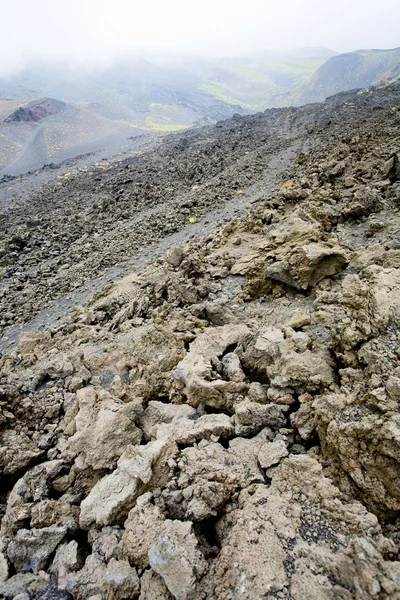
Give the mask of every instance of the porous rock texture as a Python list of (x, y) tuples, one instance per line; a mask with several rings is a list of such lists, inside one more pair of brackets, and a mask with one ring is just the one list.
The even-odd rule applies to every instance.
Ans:
[[(307, 142), (278, 188), (237, 219), (216, 228), (214, 234), (174, 249), (140, 273), (131, 273), (50, 328), (21, 335), (16, 349), (1, 356), (0, 421), (1, 516), (0, 541), (0, 596), (7, 599), (148, 600), (396, 600), (400, 598), (400, 244), (400, 187), (396, 157), (400, 147), (400, 85), (394, 85), (359, 93), (348, 92), (317, 106), (290, 110), (291, 124), (307, 131)], [(231, 121), (233, 130), (242, 120), (250, 129), (263, 115)]]

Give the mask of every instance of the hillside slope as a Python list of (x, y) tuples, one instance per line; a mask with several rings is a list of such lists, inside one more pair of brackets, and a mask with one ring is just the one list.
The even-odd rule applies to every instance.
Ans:
[[(399, 84), (359, 93), (345, 92), (319, 105), (272, 110), (171, 136), (155, 149), (111, 166), (44, 186), (41, 191), (1, 212), (1, 278), (0, 437), (0, 594), (8, 600), (24, 594), (33, 600), (63, 599), (264, 600), (397, 600), (400, 595), (400, 360), (400, 88)], [(83, 294), (84, 283), (88, 283), (92, 299)], [(99, 278), (109, 273), (109, 285)]]
[[(322, 48), (303, 48), (280, 55), (267, 55), (253, 58), (239, 57), (228, 59), (204, 59), (193, 57), (157, 56), (116, 60), (111, 64), (88, 68), (77, 65), (42, 63), (29, 66), (21, 72), (0, 79), (0, 117), (4, 118), (0, 126), (0, 173), (10, 175), (22, 174), (37, 169), (50, 162), (59, 162), (77, 155), (109, 147), (111, 153), (123, 149), (125, 138), (145, 133), (152, 135), (156, 132), (167, 133), (228, 118), (235, 114), (248, 114), (270, 106), (289, 104), (286, 95), (308, 78), (324, 62), (335, 52)], [(40, 121), (41, 126), (33, 126)]]
[[(141, 135), (144, 131), (119, 122), (115, 122), (95, 114), (89, 110), (50, 98), (46, 98), (23, 103), (6, 116), (0, 124), (0, 174), (19, 175), (38, 169), (51, 162), (60, 162), (64, 160), (108, 145), (112, 147), (116, 144), (122, 145), (128, 136)], [(4, 102), (2, 107), (3, 115), (8, 103)]]
[(197, 86), (217, 98), (233, 104), (237, 103), (248, 112), (254, 110), (263, 110), (267, 108), (285, 105), (284, 95), (289, 94), (312, 75), (323, 63), (337, 53), (324, 48), (302, 48), (285, 53), (269, 54), (253, 57), (236, 57), (206, 62), (198, 64), (193, 61), (188, 61), (185, 67), (200, 75), (201, 79)]
[(293, 104), (298, 105), (322, 101), (329, 96), (352, 89), (364, 88), (381, 82), (395, 79), (400, 76), (400, 48), (388, 50), (362, 50), (334, 56), (328, 60), (312, 75), (310, 79), (293, 92)]

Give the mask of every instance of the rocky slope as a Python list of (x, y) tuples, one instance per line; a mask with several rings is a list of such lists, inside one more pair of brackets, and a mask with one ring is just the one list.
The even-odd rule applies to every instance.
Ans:
[[(63, 293), (69, 295), (83, 284), (111, 269), (120, 261), (135, 260), (141, 251), (165, 239), (189, 225), (189, 235), (214, 223), (208, 212), (229, 207), (233, 213), (242, 205), (256, 200), (266, 194), (271, 185), (280, 183), (293, 150), (301, 144), (300, 136), (305, 134), (304, 124), (298, 129), (294, 112), (288, 109), (242, 119), (227, 120), (218, 125), (184, 133), (167, 140), (153, 151), (122, 161), (116, 166), (90, 168), (85, 172), (59, 178), (23, 201), (14, 201), (10, 210), (3, 209), (0, 236), (0, 265), (3, 269), (0, 285), (1, 329), (31, 319), (40, 309), (49, 305)], [(194, 216), (199, 223), (189, 224), (189, 216)]]
[[(60, 230), (49, 246), (64, 254), (78, 238), (72, 216), (62, 221), (61, 201), (96, 203), (97, 213), (85, 215), (81, 228), (104, 218), (102, 228), (114, 231), (114, 259), (105, 246), (95, 251), (111, 262), (129, 250), (134, 234), (121, 246), (125, 234), (113, 228), (111, 216), (128, 212), (134, 199), (153, 208), (172, 198), (160, 223), (180, 230), (180, 211), (207, 213), (215, 203), (228, 206), (234, 188), (255, 201), (252, 209), (188, 244), (172, 245), (162, 257), (96, 294), (92, 301), (39, 331), (22, 334), (15, 350), (5, 352), (1, 359), (1, 460), (3, 512), (0, 533), (0, 593), (6, 599), (178, 599), (395, 600), (400, 597), (399, 523), (400, 281), (400, 165), (400, 86), (392, 86), (361, 95), (343, 94), (318, 107), (277, 111), (226, 122), (219, 127), (183, 134), (145, 156), (122, 163), (95, 185), (81, 178), (43, 194), (44, 210), (38, 216), (38, 236)], [(23, 237), (23, 209), (16, 215), (5, 213), (7, 233), (21, 236), (5, 244), (5, 256), (11, 255), (19, 285), (6, 292), (14, 312), (5, 325), (22, 321), (30, 264), (45, 265), (49, 255), (38, 255), (29, 236)], [(289, 146), (298, 153), (289, 165), (275, 172), (280, 184), (268, 188), (268, 152), (285, 152)], [(41, 308), (44, 293), (57, 297), (51, 274), (44, 290), (36, 286), (31, 297), (31, 315)], [(101, 271), (88, 255), (76, 272), (90, 278)], [(44, 229), (46, 209), (54, 220)]]

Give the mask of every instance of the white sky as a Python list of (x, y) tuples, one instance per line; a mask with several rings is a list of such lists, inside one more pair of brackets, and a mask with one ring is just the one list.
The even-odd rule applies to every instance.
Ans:
[(363, 48), (388, 48), (400, 46), (400, 0), (240, 0), (97, 0), (0, 0), (0, 73), (10, 71), (35, 58), (55, 59), (68, 56), (87, 61), (103, 60), (121, 54), (164, 50), (169, 52), (217, 55), (237, 55), (283, 48), (310, 46), (323, 46), (342, 52)]

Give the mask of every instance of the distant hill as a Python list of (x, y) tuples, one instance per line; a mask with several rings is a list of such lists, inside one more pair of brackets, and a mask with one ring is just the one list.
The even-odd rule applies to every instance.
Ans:
[(379, 83), (386, 80), (390, 81), (400, 76), (400, 48), (386, 50), (362, 50), (334, 56), (328, 60), (305, 82), (292, 92), (292, 104), (299, 105), (314, 102), (319, 102), (334, 94), (352, 89), (362, 88)]
[(67, 108), (67, 103), (49, 98), (45, 98), (30, 102), (24, 106), (20, 106), (10, 115), (3, 121), (7, 123), (16, 122), (37, 122), (49, 116), (55, 115), (66, 110)]
[(251, 57), (235, 57), (223, 59), (216, 61), (189, 59), (182, 63), (182, 68), (194, 73), (199, 77), (198, 88), (211, 95), (230, 104), (238, 104), (248, 112), (262, 110), (280, 105), (281, 94), (289, 94), (306, 80), (327, 60), (337, 53), (325, 48), (301, 48), (285, 52), (277, 53), (269, 53), (261, 56)]
[(330, 49), (322, 47), (302, 47), (289, 50), (285, 52), (280, 52), (279, 56), (283, 57), (299, 59), (308, 59), (327, 60), (333, 56), (338, 55), (338, 53)]
[(37, 169), (50, 162), (57, 162), (110, 145), (124, 142), (128, 137), (142, 134), (143, 130), (115, 121), (103, 117), (81, 107), (51, 98), (43, 98), (36, 101), (24, 102), (16, 106), (15, 101), (0, 101), (0, 116), (3, 120), (0, 124), (0, 174), (16, 175)]

